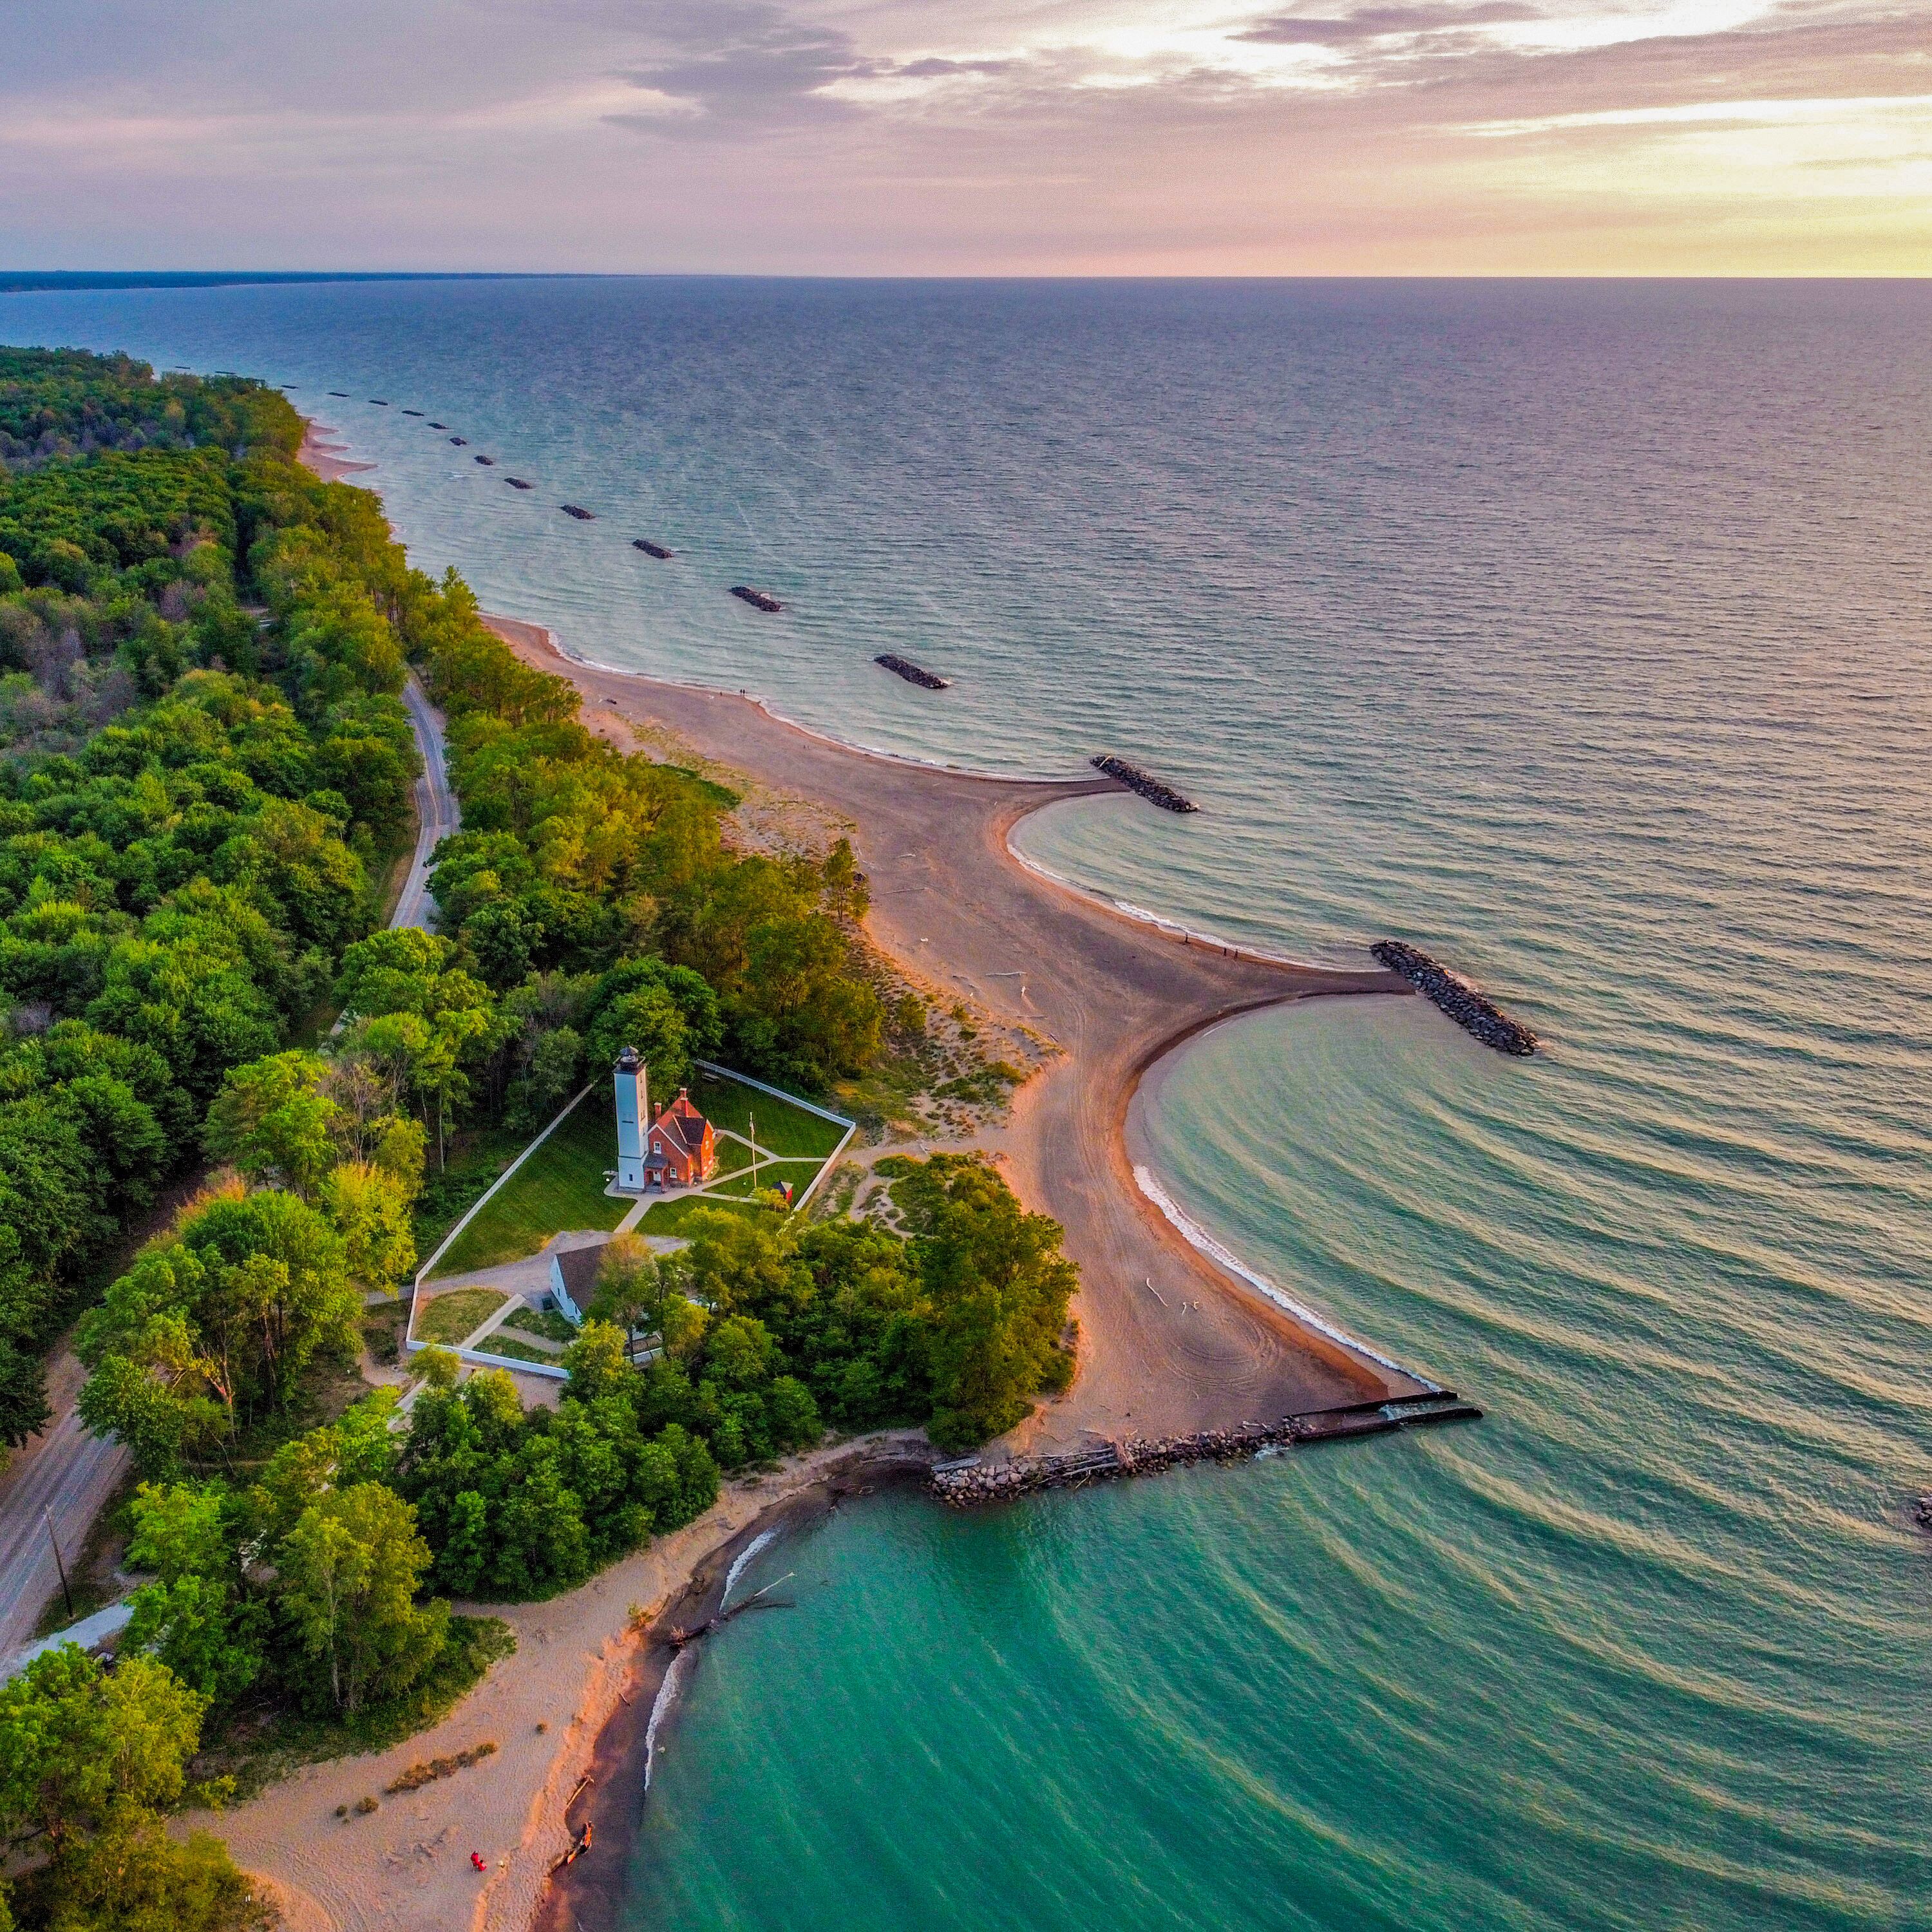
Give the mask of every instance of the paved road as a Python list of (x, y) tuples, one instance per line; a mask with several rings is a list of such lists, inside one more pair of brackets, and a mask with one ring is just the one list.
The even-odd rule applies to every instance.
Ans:
[(427, 888), (430, 861), (437, 842), (460, 829), (460, 808), (448, 783), (442, 719), (412, 674), (402, 694), (424, 762), (424, 770), (416, 783), (416, 794), (420, 830), (416, 852), (392, 920), (392, 926), (428, 928), (434, 904)]
[(13, 1456), (0, 1482), (0, 1658), (8, 1658), (28, 1641), (44, 1606), (59, 1590), (58, 1574), (49, 1541), (46, 1513), (50, 1510), (64, 1558), (72, 1565), (94, 1518), (121, 1480), (128, 1463), (127, 1452), (118, 1442), (91, 1436), (74, 1411), (74, 1402), (86, 1372), (70, 1353), (64, 1351), (49, 1364), (48, 1395), (56, 1415), (47, 1429)]
[[(59, 1589), (58, 1574), (49, 1540), (46, 1514), (50, 1510), (63, 1556), (73, 1564), (94, 1520), (126, 1473), (128, 1457), (119, 1443), (91, 1436), (74, 1413), (74, 1402), (86, 1372), (64, 1350), (49, 1364), (48, 1394), (56, 1418), (44, 1432), (14, 1455), (0, 1478), (0, 1661), (25, 1646), (43, 1610)], [(441, 718), (412, 676), (403, 697), (425, 766), (416, 788), (420, 829), (417, 848), (390, 924), (427, 928), (434, 905), (426, 888), (430, 860), (437, 842), (459, 828), (460, 808), (448, 784)]]

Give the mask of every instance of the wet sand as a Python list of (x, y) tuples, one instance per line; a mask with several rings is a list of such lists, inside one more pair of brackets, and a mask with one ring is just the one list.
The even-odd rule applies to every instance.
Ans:
[(1114, 1432), (1177, 1435), (1421, 1390), (1426, 1385), (1300, 1321), (1190, 1245), (1136, 1186), (1126, 1139), (1128, 1109), (1144, 1073), (1194, 1034), (1241, 1013), (1297, 999), (1365, 994), (1412, 996), (1406, 981), (1371, 964), (1352, 972), (1283, 963), (1184, 939), (1037, 874), (1012, 856), (1007, 836), (1026, 814), (1061, 800), (1102, 796), (1124, 813), (1156, 809), (1108, 779), (1088, 776), (1059, 784), (986, 778), (850, 749), (782, 721), (745, 696), (668, 684), (567, 658), (543, 628), (494, 616), (487, 621), (530, 663), (571, 676), (584, 694), (586, 720), (629, 742), (626, 725), (678, 740), (701, 758), (847, 825), (872, 890), (870, 936), (914, 977), (1049, 1036), (1063, 1051), (1018, 1091), (1010, 1123), (977, 1136), (1026, 1204), (1059, 1220), (1080, 1274), (1081, 1367), (1073, 1388), (992, 1452), (1064, 1450)]

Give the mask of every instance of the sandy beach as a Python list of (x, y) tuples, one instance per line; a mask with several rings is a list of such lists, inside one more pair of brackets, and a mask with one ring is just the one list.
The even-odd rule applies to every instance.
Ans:
[(349, 446), (332, 440), (337, 433), (331, 427), (304, 418), (304, 438), (298, 454), (298, 460), (325, 482), (335, 482), (375, 469), (375, 464), (347, 460), (344, 454)]

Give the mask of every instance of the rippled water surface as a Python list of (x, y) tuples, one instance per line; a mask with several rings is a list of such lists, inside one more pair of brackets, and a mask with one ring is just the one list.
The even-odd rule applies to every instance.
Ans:
[[(1932, 292), (1906, 285), (794, 285), (679, 281), (340, 287), (0, 298), (0, 338), (74, 341), (286, 380), (364, 457), (415, 554), (602, 661), (768, 694), (789, 714), (863, 742), (983, 767), (1049, 773), (1118, 748), (1202, 800), (1188, 820), (1122, 800), (1055, 808), (1023, 830), (1033, 860), (1136, 906), (1306, 957), (1348, 958), (1381, 932), (1410, 938), (1479, 978), (1550, 1042), (1528, 1064), (1487, 1054), (1418, 1001), (1357, 1001), (1252, 1018), (1205, 1037), (1146, 1109), (1164, 1184), (1248, 1264), (1482, 1402), (1482, 1424), (951, 1518), (896, 1497), (760, 1556), (748, 1582), (795, 1570), (795, 1610), (737, 1621), (697, 1672), (637, 1852), (640, 1928), (1932, 1926), (1932, 1556), (1906, 1526), (1906, 1498), (1932, 1484), (1927, 589)], [(871, 668), (890, 648), (956, 680), (936, 698)], [(793, 607), (762, 619), (723, 595), (748, 580)]]

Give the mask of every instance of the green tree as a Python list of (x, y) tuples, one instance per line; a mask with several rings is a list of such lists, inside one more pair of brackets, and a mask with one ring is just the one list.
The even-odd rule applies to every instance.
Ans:
[(336, 1167), (321, 1184), (320, 1204), (344, 1240), (346, 1264), (352, 1276), (368, 1288), (388, 1292), (406, 1280), (416, 1268), (416, 1253), (410, 1214), (412, 1193), (402, 1180), (374, 1164), (352, 1161)]
[(280, 1604), (309, 1666), (309, 1690), (343, 1712), (352, 1714), (369, 1700), (390, 1698), (410, 1688), (442, 1652), (447, 1636), (448, 1609), (440, 1600), (420, 1606), (414, 1601), (419, 1583), (432, 1558), (428, 1546), (416, 1532), (415, 1513), (392, 1490), (366, 1481), (320, 1497), (306, 1509), (280, 1546)]
[(194, 1831), (177, 1844), (152, 1813), (118, 1814), (99, 1836), (32, 1874), (22, 1883), (22, 1932), (270, 1932), (277, 1916), (233, 1862), (220, 1839), (207, 1832)]
[(939, 1155), (895, 1184), (895, 1196), (916, 1228), (914, 1255), (938, 1317), (932, 1346), (934, 1406), (929, 1432), (943, 1448), (964, 1448), (988, 1439), (1022, 1420), (1042, 1390), (1066, 1386), (1072, 1359), (1058, 1347), (1078, 1274), (1061, 1252), (1062, 1229), (1048, 1217), (1024, 1211), (996, 1172), (979, 1156)]
[(214, 1159), (231, 1163), (253, 1179), (279, 1178), (306, 1199), (312, 1198), (336, 1160), (339, 1107), (322, 1090), (326, 1063), (314, 1054), (290, 1051), (230, 1070), (208, 1112), (203, 1142)]
[(154, 1573), (155, 1580), (135, 1592), (123, 1648), (131, 1653), (151, 1652), (212, 1704), (229, 1703), (252, 1685), (264, 1669), (266, 1632), (262, 1605), (244, 1596), (238, 1514), (226, 1486), (214, 1483), (200, 1486), (142, 1484), (134, 1502), (134, 1533), (128, 1550), (130, 1564)]
[(56, 1856), (98, 1834), (118, 1811), (170, 1807), (186, 1787), (185, 1766), (197, 1746), (206, 1699), (181, 1683), (164, 1665), (146, 1656), (130, 1656), (108, 1673), (74, 1644), (42, 1654), (0, 1688), (0, 1828), (14, 1838), (40, 1837)]

